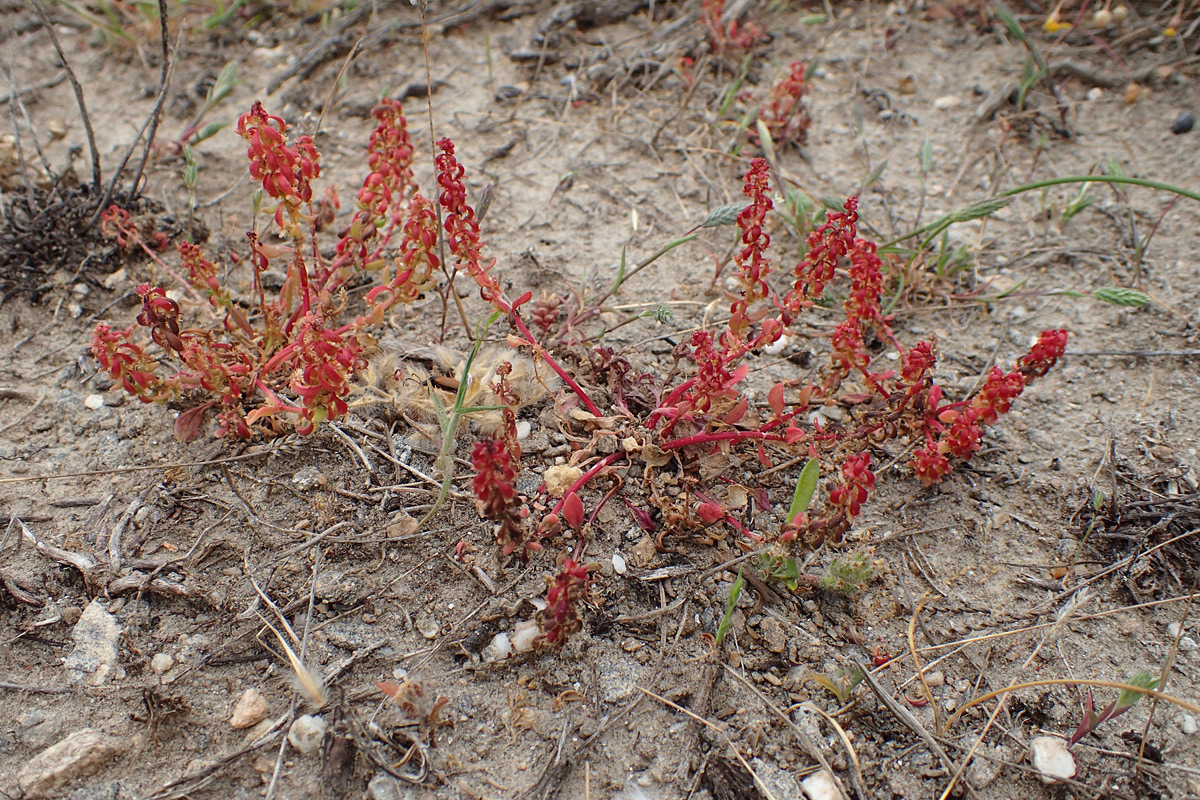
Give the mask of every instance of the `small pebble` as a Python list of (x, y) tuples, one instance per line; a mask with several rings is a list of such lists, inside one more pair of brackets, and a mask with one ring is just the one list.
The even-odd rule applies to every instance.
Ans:
[(251, 727), (258, 724), (268, 716), (269, 710), (265, 699), (259, 690), (252, 688), (245, 690), (235, 705), (234, 710), (229, 722), (231, 727), (238, 730)]
[(505, 633), (498, 633), (491, 641), (488, 645), (483, 648), (480, 655), (485, 662), (492, 663), (506, 659), (512, 654), (513, 650), (509, 636)]
[(328, 727), (326, 721), (320, 716), (303, 715), (295, 720), (291, 726), (287, 737), (289, 743), (304, 755), (312, 755), (320, 750)]
[(1049, 785), (1061, 783), (1065, 779), (1074, 779), (1078, 769), (1073, 756), (1067, 748), (1063, 740), (1054, 737), (1042, 736), (1032, 740), (1029, 750), (1029, 761), (1038, 772), (1043, 783)]
[(1195, 122), (1195, 117), (1192, 113), (1184, 111), (1180, 114), (1171, 127), (1171, 132), (1176, 135), (1181, 135), (1189, 132), (1194, 128)]
[(88, 394), (84, 401), (84, 406), (90, 410), (97, 410), (105, 405), (103, 395), (99, 394)]
[(925, 681), (928, 686), (932, 688), (940, 687), (945, 685), (945, 674), (941, 671), (932, 671), (925, 674)]
[(801, 788), (805, 796), (810, 800), (838, 800), (842, 797), (833, 774), (823, 769), (805, 778), (801, 783)]
[(1104, 93), (1100, 87), (1093, 87), (1086, 92), (1086, 96), (1089, 101), (1095, 101), (1100, 99)]
[(952, 95), (946, 95), (935, 99), (933, 104), (934, 108), (940, 110), (947, 110), (955, 107), (961, 104), (962, 100), (958, 96)]
[(1184, 636), (1179, 641), (1179, 649), (1185, 651), (1193, 651), (1197, 649), (1198, 645), (1195, 639), (1188, 636)]
[(624, 575), (628, 569), (624, 557), (618, 553), (614, 553), (612, 557), (612, 565), (615, 572), (620, 575)]
[(1179, 727), (1184, 734), (1190, 735), (1194, 735), (1200, 732), (1200, 725), (1194, 715), (1184, 713), (1180, 715), (1177, 719)]
[(151, 668), (154, 673), (161, 675), (170, 670), (175, 663), (173, 657), (165, 653), (156, 653), (151, 660)]

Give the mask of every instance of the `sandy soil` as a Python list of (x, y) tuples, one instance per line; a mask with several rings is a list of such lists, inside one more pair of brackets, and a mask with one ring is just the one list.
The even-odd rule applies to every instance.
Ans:
[[(583, 558), (597, 566), (581, 630), (564, 649), (489, 663), (480, 653), (493, 636), (530, 617), (569, 541), (553, 540), (527, 565), (501, 558), (463, 483), (428, 526), (410, 525), (430, 504), (434, 446), (425, 430), (365, 409), (309, 438), (180, 444), (171, 435), (176, 410), (127, 400), (86, 354), (94, 323), (132, 324), (141, 280), (170, 281), (148, 261), (95, 238), (98, 268), (68, 262), (34, 294), (14, 289), (0, 306), (0, 579), (0, 794), (21, 797), (17, 775), (49, 747), (90, 728), (92, 757), (29, 793), (78, 798), (226, 798), (795, 797), (823, 758), (850, 798), (938, 798), (982, 737), (954, 792), (979, 797), (1200, 797), (1200, 719), (1172, 702), (1144, 702), (1073, 746), (1075, 782), (1046, 787), (1026, 753), (1037, 736), (1069, 737), (1080, 721), (1083, 687), (1041, 685), (1015, 690), (989, 726), (993, 700), (946, 724), (971, 699), (1016, 682), (1069, 678), (1114, 681), (1168, 669), (1168, 695), (1196, 700), (1197, 639), (1189, 595), (1199, 564), (1198, 421), (1200, 417), (1200, 204), (1159, 190), (1092, 185), (1094, 204), (1063, 222), (1079, 185), (1026, 193), (990, 218), (951, 227), (948, 246), (964, 248), (964, 268), (940, 279), (929, 267), (912, 271), (894, 309), (896, 334), (908, 344), (936, 334), (943, 354), (937, 380), (962, 396), (991, 363), (1011, 364), (1044, 327), (1070, 329), (1069, 355), (988, 432), (983, 452), (932, 490), (920, 486), (895, 442), (877, 454), (880, 484), (841, 547), (810, 554), (809, 572), (862, 553), (876, 573), (856, 596), (746, 587), (718, 663), (712, 641), (737, 569), (718, 568), (740, 554), (732, 531), (716, 544), (660, 529), (658, 543), (616, 499), (597, 516)], [(473, 195), (495, 186), (483, 236), (510, 294), (600, 292), (612, 283), (622, 250), (636, 263), (739, 196), (748, 153), (738, 100), (720, 114), (743, 58), (710, 54), (695, 2), (614, 3), (596, 25), (587, 3), (499, 2), (430, 9), (431, 106), (437, 135), (453, 137)], [(879, 241), (1028, 181), (1095, 172), (1109, 158), (1126, 174), (1195, 188), (1198, 135), (1170, 132), (1179, 112), (1196, 108), (1194, 39), (1164, 39), (1152, 6), (1112, 29), (1055, 42), (1033, 14), (1022, 19), (1051, 64), (1061, 115), (1045, 81), (1034, 84), (1021, 111), (1007, 101), (1028, 53), (978, 8), (937, 4), (836, 5), (831, 20), (793, 3), (745, 4), (769, 37), (747, 59), (742, 91), (764, 93), (795, 59), (815, 62), (807, 144), (780, 150), (773, 179), (818, 198), (859, 194), (865, 230)], [(182, 159), (168, 153), (223, 65), (236, 62), (240, 82), (210, 119), (231, 122), (256, 99), (317, 140), (327, 183), (351, 206), (376, 97), (406, 93), (421, 186), (433, 191), (418, 14), (406, 3), (364, 5), (356, 17), (326, 2), (278, 13), (261, 3), (261, 17), (204, 27), (200, 10), (178, 8), (176, 59), (146, 194), (173, 233), (189, 229)], [(672, 320), (638, 319), (605, 338), (637, 371), (665, 376), (689, 330), (723, 321), (729, 302), (712, 277), (734, 243), (726, 226), (672, 251), (627, 283), (603, 324), (666, 303)], [(120, 23), (131, 39), (107, 38), (62, 6), (50, 9), (82, 84), (106, 174), (110, 176), (152, 108), (159, 75), (157, 24), (132, 13)], [(0, 49), (51, 165), (89, 181), (87, 148), (68, 82), (55, 82), (53, 46), (27, 6), (4, 4), (12, 22)], [(198, 219), (213, 255), (242, 247), (251, 213), (243, 143), (229, 128), (196, 147)], [(522, 413), (531, 425), (520, 485), (530, 490), (592, 436), (583, 424), (566, 425), (548, 398)], [(815, 308), (812, 339), (795, 338), (780, 357), (754, 359), (747, 385), (760, 401), (775, 381), (817, 376), (836, 314)], [(332, 702), (319, 712), (296, 693), (255, 584), (307, 640), (306, 660), (329, 679)], [(379, 343), (400, 356), (438, 338), (442, 303), (433, 293), (404, 312)], [(764, 476), (752, 453), (719, 466), (731, 479), (767, 489), (773, 505), (756, 524), (777, 529), (800, 464)], [(443, 697), (435, 731), (386, 702), (375, 682), (407, 683), (427, 712)], [(813, 679), (893, 656), (842, 703)], [(283, 742), (293, 718), (320, 714), (331, 732), (311, 755)], [(261, 694), (265, 723), (237, 730), (229, 722), (247, 689)], [(1109, 287), (1135, 288), (1151, 298), (1142, 309), (1105, 303), (1085, 293)], [(772, 256), (788, 267), (802, 255), (801, 241), (777, 223)], [(621, 497), (636, 503), (645, 465), (620, 461)], [(302, 76), (292, 65), (338, 35), (343, 45)], [(590, 510), (617, 481), (608, 477), (583, 493)], [(453, 324), (446, 343), (462, 353), (470, 342)], [(25, 191), (8, 170), (6, 204)], [(923, 177), (918, 154), (929, 141), (933, 167)], [(107, 556), (114, 536), (124, 558), (116, 571)], [(482, 319), (485, 306), (470, 292), (468, 314)], [(1098, 709), (1117, 691), (1095, 688)]]

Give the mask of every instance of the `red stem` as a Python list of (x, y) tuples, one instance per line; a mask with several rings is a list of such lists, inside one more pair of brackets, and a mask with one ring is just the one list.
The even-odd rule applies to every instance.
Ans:
[(556, 514), (560, 513), (567, 497), (576, 492), (586, 484), (589, 480), (624, 454), (619, 452), (608, 455), (594, 465), (586, 472), (568, 489), (549, 513)]

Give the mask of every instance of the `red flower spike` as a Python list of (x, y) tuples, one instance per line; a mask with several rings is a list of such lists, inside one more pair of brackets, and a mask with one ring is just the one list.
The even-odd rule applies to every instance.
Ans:
[(183, 342), (180, 338), (179, 320), (180, 308), (176, 302), (168, 298), (164, 289), (144, 283), (138, 286), (137, 292), (143, 303), (142, 310), (136, 318), (140, 325), (150, 328), (153, 341), (163, 348), (178, 351), (183, 350)]
[(584, 595), (589, 576), (587, 567), (568, 558), (564, 561), (560, 573), (547, 581), (546, 607), (538, 613), (537, 619), (542, 632), (542, 639), (548, 646), (561, 647), (571, 635), (582, 627), (577, 605)]
[(828, 212), (825, 222), (808, 235), (809, 249), (803, 260), (796, 266), (794, 273), (796, 278), (793, 288), (784, 299), (784, 307), (794, 317), (822, 296), (825, 286), (833, 277), (840, 258), (845, 257), (852, 247), (857, 234), (857, 197), (849, 197), (844, 205), (845, 212)]
[(1044, 376), (1064, 354), (1069, 334), (1063, 329), (1043, 331), (1031, 351), (1018, 362), (1018, 370), (1029, 380)]
[(437, 181), (442, 190), (438, 200), (444, 211), (444, 225), (448, 249), (456, 255), (459, 265), (467, 271), (480, 287), (481, 297), (507, 314), (511, 309), (503, 303), (503, 292), (493, 276), (489, 272), (492, 265), (485, 267), (481, 264), (481, 240), (479, 224), (474, 211), (467, 202), (467, 195), (464, 182), (465, 170), (455, 159), (453, 142), (446, 137), (436, 142), (442, 152), (434, 158), (438, 174)]
[(477, 442), (472, 451), (472, 464), (476, 472), (472, 485), (476, 498), (476, 505), (480, 515), (498, 524), (496, 536), (504, 556), (510, 555), (519, 545), (524, 545), (520, 553), (522, 559), (528, 558), (528, 552), (540, 549), (540, 545), (526, 541), (524, 522), (528, 512), (518, 497), (515, 484), (517, 469), (513, 452), (509, 445), (503, 439), (489, 438)]
[(738, 214), (737, 223), (741, 233), (741, 240), (744, 246), (733, 255), (738, 269), (737, 280), (741, 287), (740, 296), (732, 303), (729, 332), (738, 342), (745, 339), (752, 321), (749, 309), (755, 302), (770, 296), (770, 290), (767, 280), (771, 268), (765, 254), (770, 242), (770, 237), (764, 230), (767, 212), (774, 206), (768, 196), (769, 186), (769, 165), (765, 159), (755, 158), (745, 178), (744, 193), (752, 202)]

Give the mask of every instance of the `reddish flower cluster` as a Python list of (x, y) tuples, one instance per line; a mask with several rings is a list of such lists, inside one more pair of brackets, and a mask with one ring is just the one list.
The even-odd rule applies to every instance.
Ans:
[(130, 327), (123, 330), (113, 330), (109, 325), (102, 323), (96, 326), (90, 350), (102, 369), (114, 380), (120, 381), (125, 391), (146, 403), (165, 400), (174, 397), (176, 392), (156, 378), (154, 362), (140, 346), (130, 341), (134, 328)]
[(301, 136), (294, 146), (288, 146), (285, 136), (288, 125), (282, 118), (267, 114), (260, 102), (256, 101), (249, 112), (238, 118), (237, 133), (249, 143), (248, 153), (251, 177), (260, 181), (268, 195), (281, 201), (275, 220), (281, 229), (285, 227), (283, 211), (287, 207), (290, 222), (295, 223), (300, 205), (312, 201), (311, 181), (320, 174), (319, 155), (310, 136)]
[(997, 367), (991, 368), (982, 388), (967, 402), (939, 407), (940, 391), (936, 386), (930, 391), (924, 411), (926, 444), (916, 452), (910, 464), (918, 478), (928, 487), (937, 482), (950, 470), (950, 456), (968, 460), (980, 447), (984, 426), (994, 423), (1000, 415), (1006, 413), (1028, 383), (1046, 373), (1065, 352), (1067, 332), (1060, 330), (1044, 330), (1030, 352), (1020, 358), (1014, 371), (1006, 373)]
[(138, 286), (137, 292), (144, 304), (136, 319), (139, 324), (151, 329), (152, 340), (162, 348), (178, 351), (183, 348), (179, 325), (180, 307), (176, 302), (167, 297), (164, 289), (144, 283)]
[(738, 397), (738, 390), (734, 387), (748, 375), (749, 366), (744, 363), (731, 372), (727, 367), (729, 360), (727, 352), (720, 351), (714, 344), (712, 334), (704, 330), (697, 330), (692, 333), (693, 358), (697, 365), (697, 376), (678, 397), (669, 398), (655, 414), (668, 416), (670, 420), (661, 433), (665, 437), (678, 421), (694, 411), (705, 412), (709, 410), (714, 399)]
[[(393, 99), (384, 99), (372, 112), (378, 122), (368, 141), (368, 162), (371, 172), (365, 177), (357, 197), (358, 210), (337, 245), (338, 258), (333, 269), (352, 261), (360, 270), (383, 267), (379, 255), (368, 250), (367, 243), (376, 237), (380, 228), (387, 224), (389, 228), (400, 225), (404, 218), (405, 200), (415, 188), (412, 170), (413, 149), (401, 103)], [(387, 234), (381, 238), (386, 242)]]
[(748, 50), (757, 44), (767, 41), (765, 33), (752, 22), (740, 27), (736, 18), (725, 23), (722, 19), (726, 0), (703, 0), (701, 11), (702, 22), (709, 31), (710, 43), (713, 52), (719, 55), (728, 51), (741, 50)]
[(847, 524), (860, 514), (861, 504), (865, 501), (870, 490), (874, 488), (876, 476), (870, 469), (871, 455), (866, 451), (847, 457), (842, 466), (842, 482), (831, 489), (829, 495), (829, 504), (844, 513)]
[(515, 483), (516, 467), (511, 449), (504, 440), (495, 438), (480, 439), (473, 447), (471, 458), (476, 474), (472, 482), (478, 512), (481, 516), (498, 524), (496, 533), (497, 543), (501, 546), (503, 555), (510, 555), (518, 546), (525, 544), (520, 554), (523, 559), (528, 557), (529, 551), (540, 550), (540, 544), (525, 541), (524, 521), (529, 512), (518, 499)]
[(764, 230), (766, 215), (774, 207), (769, 197), (768, 164), (765, 159), (755, 158), (745, 178), (744, 193), (752, 202), (738, 214), (737, 223), (742, 233), (741, 240), (743, 247), (734, 254), (734, 260), (738, 268), (737, 280), (741, 287), (740, 295), (732, 304), (728, 331), (736, 341), (745, 340), (750, 325), (768, 312), (766, 308), (754, 316), (748, 309), (757, 301), (764, 299), (770, 295), (770, 289), (767, 283), (770, 267), (765, 252), (770, 243), (770, 237)]
[(323, 421), (337, 419), (349, 409), (345, 400), (353, 373), (366, 366), (362, 357), (362, 346), (354, 336), (345, 337), (337, 331), (326, 328), (318, 314), (306, 314), (300, 321), (295, 342), (291, 347), (295, 372), (290, 382), (291, 389), (300, 397), (304, 407), (303, 417), (308, 424), (297, 427), (297, 433), (307, 434)]
[(438, 200), (445, 213), (444, 218), (447, 246), (455, 255), (460, 266), (464, 267), (480, 287), (481, 298), (506, 312), (510, 310), (503, 304), (503, 293), (499, 285), (489, 271), (492, 265), (485, 267), (481, 264), (481, 240), (479, 224), (474, 211), (468, 203), (464, 180), (465, 170), (455, 159), (453, 142), (446, 137), (436, 143), (442, 152), (434, 159), (438, 174), (438, 183), (442, 190)]
[(404, 226), (404, 234), (399, 253), (394, 263), (395, 273), (389, 278), (385, 272), (381, 284), (367, 293), (366, 300), (373, 310), (379, 309), (379, 319), (372, 318), (372, 322), (382, 322), (382, 312), (397, 303), (408, 303), (416, 300), (422, 290), (429, 285), (433, 274), (439, 265), (437, 250), (437, 219), (432, 203), (417, 192), (413, 197), (408, 208), (408, 218)]
[(784, 299), (784, 310), (794, 317), (821, 297), (827, 284), (833, 279), (840, 258), (847, 256), (853, 247), (857, 234), (857, 198), (852, 196), (846, 200), (844, 212), (831, 212), (827, 214), (826, 221), (809, 234), (807, 241), (808, 251), (794, 271), (796, 279), (792, 289)]
[(160, 231), (148, 231), (149, 243), (134, 222), (129, 212), (114, 204), (101, 214), (101, 233), (115, 239), (121, 248), (128, 250), (138, 245), (152, 255), (152, 250), (159, 251), (164, 250), (168, 243), (167, 233)]
[(542, 639), (547, 645), (561, 647), (570, 635), (579, 630), (582, 626), (577, 607), (578, 602), (583, 598), (588, 580), (588, 569), (569, 558), (564, 561), (560, 573), (548, 581), (545, 609), (538, 613), (538, 622), (542, 632)]
[[(773, 86), (768, 99), (759, 116), (767, 128), (774, 143), (780, 147), (790, 144), (803, 145), (812, 120), (803, 103), (803, 96), (811, 89), (806, 80), (807, 64), (797, 61), (791, 64), (789, 74), (778, 81)], [(753, 126), (747, 130), (752, 142), (757, 143), (757, 133)]]

